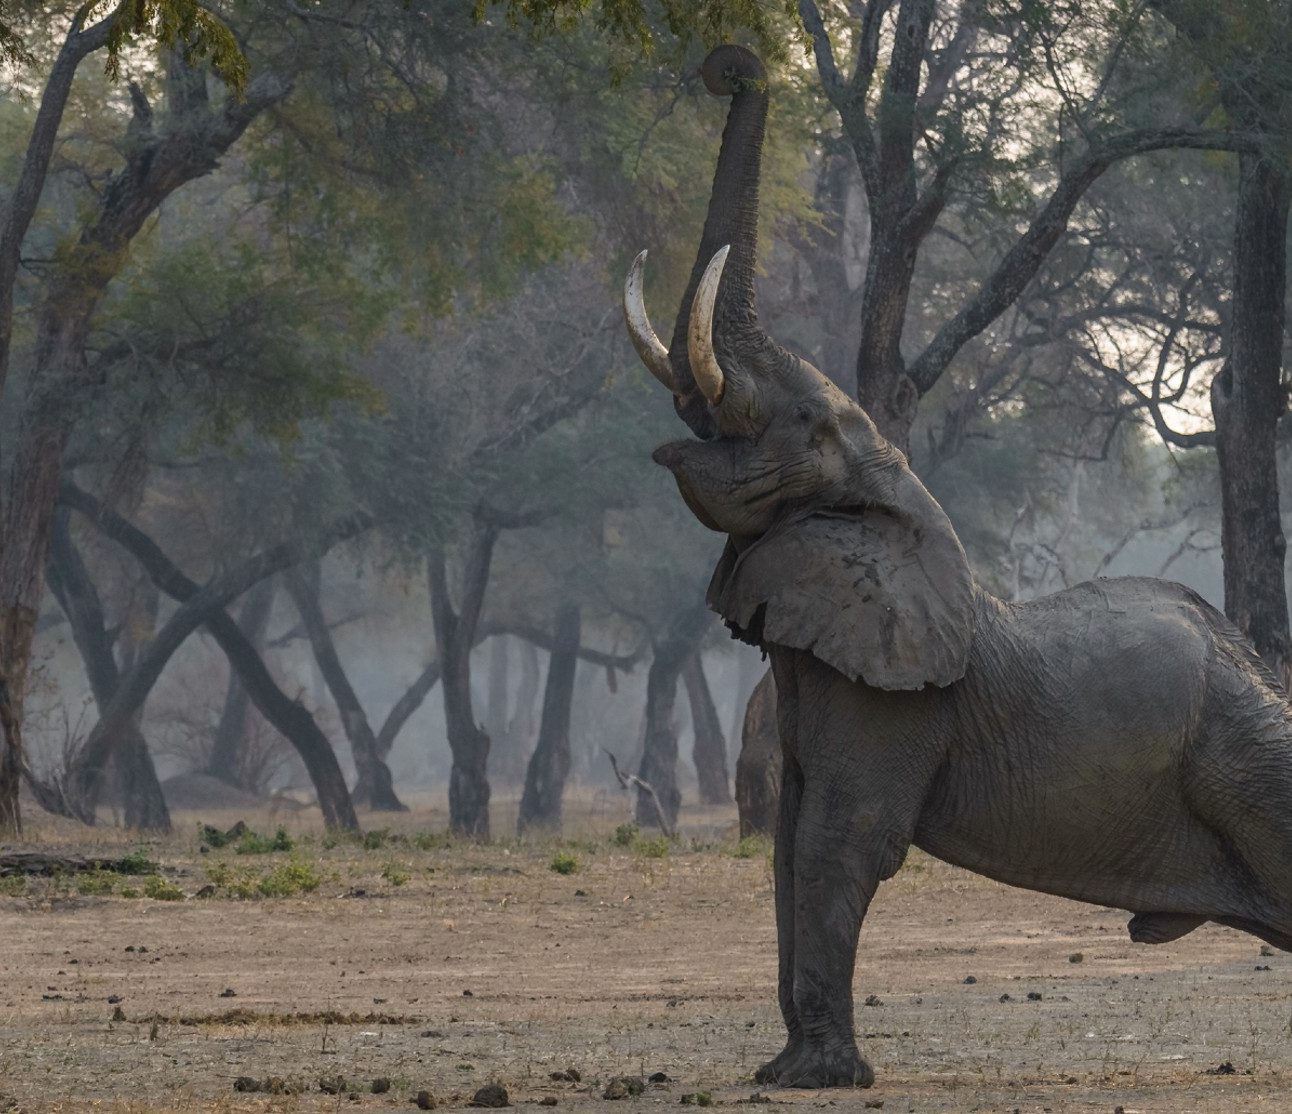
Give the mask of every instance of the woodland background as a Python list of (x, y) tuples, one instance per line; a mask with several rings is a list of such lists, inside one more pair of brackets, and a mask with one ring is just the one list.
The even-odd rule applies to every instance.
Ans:
[(566, 786), (615, 784), (606, 752), (646, 776), (675, 815), (675, 793), (723, 803), (759, 655), (731, 642), (702, 599), (721, 540), (694, 522), (649, 450), (685, 431), (624, 337), (618, 291), (632, 257), (648, 247), (647, 300), (664, 336), (693, 261), (725, 110), (695, 76), (707, 46), (728, 37), (757, 47), (770, 64), (773, 97), (763, 191), (761, 309), (768, 331), (856, 394), (951, 515), (981, 582), (1007, 600), (1024, 600), (1100, 574), (1167, 575), (1223, 606), (1284, 678), (1291, 660), (1280, 489), (1288, 483), (1285, 298), (1292, 76), (1292, 4), (1251, 0), (800, 0), (507, 0), (144, 2), (113, 7), (4, 4), (0, 140), (0, 829), (17, 834), (24, 808), (166, 831), (173, 802), (219, 784), (250, 799), (290, 787), (320, 805), (326, 824), (351, 828), (411, 793), (448, 787), (452, 828), (487, 836), (491, 787), (521, 793), (521, 828), (558, 828)]

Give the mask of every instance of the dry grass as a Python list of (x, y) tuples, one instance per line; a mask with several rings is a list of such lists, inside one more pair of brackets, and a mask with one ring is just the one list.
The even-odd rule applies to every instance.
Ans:
[[(448, 1105), (461, 1105), (484, 1083), (500, 1079), (519, 1103), (550, 1096), (581, 1110), (627, 1110), (707, 1090), (717, 1105), (749, 1098), (752, 1068), (779, 1048), (770, 870), (766, 847), (737, 846), (721, 811), (687, 816), (684, 840), (661, 857), (611, 838), (625, 814), (621, 797), (584, 798), (571, 820), (578, 839), (475, 846), (416, 836), (444, 826), (435, 800), (389, 823), (393, 838), (335, 844), (311, 833), (309, 816), (244, 817), (262, 832), (284, 823), (298, 841), (290, 854), (238, 857), (231, 849), (199, 854), (196, 816), (180, 818), (180, 836), (148, 849), (186, 895), (200, 890), (214, 864), (268, 871), (298, 861), (321, 879), (314, 893), (290, 898), (155, 900), (79, 893), (72, 880), (35, 881), (0, 903), (0, 1108), (8, 1095), (24, 1110), (266, 1110), (411, 1109), (410, 1096), (426, 1087)], [(851, 1109), (882, 1099), (884, 1111), (1288, 1111), (1292, 1106), (1286, 956), (1262, 957), (1253, 939), (1211, 926), (1163, 949), (1130, 945), (1122, 914), (1004, 888), (917, 855), (881, 892), (865, 928), (857, 972), (858, 1028), (879, 1083), (865, 1095), (773, 1092), (775, 1102), (807, 1110), (832, 1099)], [(81, 850), (138, 845), (114, 833), (42, 824), (42, 839)], [(618, 1104), (599, 1097), (610, 1077), (665, 1071), (674, 1081)], [(307, 1086), (305, 1093), (275, 1096), (234, 1092), (238, 1076), (276, 1077)], [(323, 1095), (317, 1080), (338, 1075), (354, 1081), (391, 1080), (387, 1094)], [(548, 1078), (570, 1066), (580, 1070), (581, 1084)], [(557, 854), (575, 859), (571, 875), (551, 869)], [(240, 817), (204, 814), (201, 820), (228, 825)], [(1227, 1062), (1234, 1074), (1203, 1074)]]

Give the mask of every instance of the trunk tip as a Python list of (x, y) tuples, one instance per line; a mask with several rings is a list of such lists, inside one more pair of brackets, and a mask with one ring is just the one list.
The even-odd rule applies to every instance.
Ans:
[(701, 75), (709, 92), (716, 96), (731, 96), (749, 90), (766, 91), (766, 70), (762, 62), (755, 53), (747, 48), (732, 44), (724, 44), (712, 49), (701, 66)]

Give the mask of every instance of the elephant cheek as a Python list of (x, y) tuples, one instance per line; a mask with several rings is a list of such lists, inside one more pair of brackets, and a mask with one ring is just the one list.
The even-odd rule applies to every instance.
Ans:
[(681, 495), (688, 508), (703, 525), (716, 532), (723, 533), (727, 532), (724, 528), (717, 524), (704, 505), (694, 494), (690, 486), (681, 475), (674, 473), (674, 477)]

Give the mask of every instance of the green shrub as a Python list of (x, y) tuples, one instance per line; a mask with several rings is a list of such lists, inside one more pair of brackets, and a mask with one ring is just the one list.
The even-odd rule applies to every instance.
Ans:
[(549, 868), (552, 871), (562, 875), (571, 875), (578, 870), (578, 861), (574, 855), (564, 852), (558, 852), (551, 861)]
[(27, 884), (27, 879), (25, 875), (19, 874), (0, 876), (0, 895), (15, 897), (25, 895)]
[(384, 848), (391, 839), (390, 829), (377, 829), (365, 832), (362, 837), (362, 846), (364, 850), (378, 850)]
[(174, 901), (183, 900), (184, 894), (178, 887), (159, 875), (154, 874), (145, 877), (143, 884), (143, 892), (145, 896), (154, 900), (165, 901)]
[(642, 855), (649, 858), (663, 858), (669, 855), (671, 848), (671, 844), (668, 838), (662, 835), (651, 839), (638, 841), (637, 848)]
[(258, 888), (261, 895), (269, 897), (287, 897), (302, 893), (310, 893), (318, 888), (322, 880), (319, 874), (307, 863), (302, 860), (293, 858), (270, 871), (259, 881)]
[(428, 831), (414, 835), (411, 841), (413, 846), (419, 850), (425, 851), (449, 849), (453, 846), (451, 834), (447, 832), (434, 832)]
[(235, 847), (236, 853), (240, 855), (265, 854), (279, 852), (290, 852), (294, 847), (294, 842), (284, 828), (280, 826), (272, 837), (264, 837), (249, 829), (243, 833)]
[(382, 871), (382, 877), (393, 886), (398, 887), (403, 886), (411, 880), (411, 873), (396, 862), (387, 862)]
[(109, 871), (96, 870), (80, 875), (77, 880), (77, 892), (84, 896), (99, 896), (111, 894), (114, 890), (118, 877), (116, 873)]
[(124, 856), (119, 862), (116, 869), (118, 873), (129, 875), (144, 875), (156, 873), (157, 866), (147, 858), (146, 852), (140, 848)]
[(140, 891), (133, 887), (123, 887), (120, 893), (120, 897), (128, 899), (136, 899), (140, 897)]
[(631, 847), (638, 840), (640, 833), (636, 824), (630, 823), (624, 823), (617, 827), (612, 838), (615, 844), (622, 847)]
[(769, 841), (764, 835), (746, 836), (740, 839), (732, 853), (734, 858), (741, 859), (757, 858), (769, 849)]

